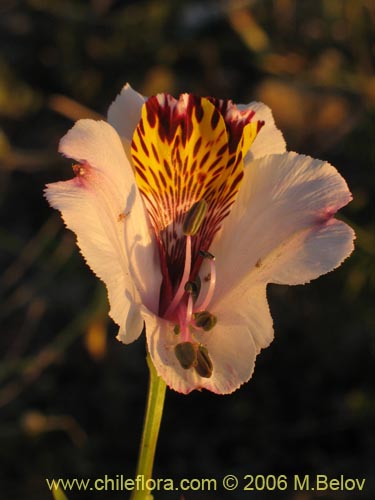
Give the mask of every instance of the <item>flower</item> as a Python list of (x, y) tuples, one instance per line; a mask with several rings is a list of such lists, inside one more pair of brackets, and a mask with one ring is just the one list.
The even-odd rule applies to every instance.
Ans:
[(66, 226), (76, 233), (78, 245), (89, 266), (107, 286), (111, 317), (119, 326), (118, 338), (125, 343), (135, 341), (145, 326), (149, 352), (158, 373), (172, 389), (184, 393), (203, 388), (221, 394), (230, 393), (251, 378), (257, 354), (272, 341), (274, 333), (266, 295), (267, 283), (303, 284), (337, 267), (353, 250), (354, 232), (346, 224), (334, 218), (334, 214), (351, 200), (351, 194), (344, 180), (331, 164), (287, 151), (282, 134), (276, 127), (270, 109), (260, 102), (236, 106), (232, 102), (183, 94), (177, 100), (165, 93), (145, 99), (127, 84), (108, 110), (108, 121), (79, 120), (61, 141), (59, 151), (78, 162), (73, 167), (75, 178), (47, 185), (46, 196), (52, 206), (61, 211)]

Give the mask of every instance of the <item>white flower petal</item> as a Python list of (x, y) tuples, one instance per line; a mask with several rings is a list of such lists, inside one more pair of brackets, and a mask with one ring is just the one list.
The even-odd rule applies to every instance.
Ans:
[(80, 120), (61, 141), (60, 150), (64, 155), (79, 161), (83, 164), (77, 171), (77, 176), (69, 181), (53, 183), (47, 186), (46, 195), (51, 205), (61, 211), (67, 227), (76, 233), (78, 245), (89, 266), (107, 286), (111, 308), (110, 315), (120, 327), (120, 337), (129, 343), (142, 332), (143, 321), (138, 309), (141, 301), (154, 311), (158, 306), (158, 296), (161, 280), (155, 245), (148, 227), (143, 205), (135, 184), (133, 171), (124, 153), (120, 139), (114, 129), (108, 123), (89, 120)]
[(238, 108), (243, 109), (251, 108), (255, 113), (253, 120), (259, 120), (264, 121), (264, 125), (259, 132), (244, 160), (245, 167), (249, 165), (253, 160), (258, 159), (271, 154), (280, 154), (286, 152), (286, 144), (282, 134), (275, 124), (271, 109), (261, 102), (252, 102), (247, 105), (239, 105)]
[[(337, 231), (335, 226), (328, 223), (338, 209), (347, 204), (351, 199), (351, 194), (344, 180), (331, 164), (293, 153), (286, 153), (281, 155), (273, 155), (254, 162), (245, 171), (244, 179), (237, 199), (229, 216), (224, 222), (222, 231), (210, 250), (216, 256), (217, 276), (217, 284), (214, 299), (218, 300), (244, 281), (250, 286), (259, 283), (271, 282), (282, 277), (276, 260), (283, 258), (284, 265), (292, 266), (295, 259), (305, 263), (299, 267), (298, 282), (302, 283), (318, 276), (336, 267), (351, 252), (352, 246), (347, 242), (352, 232)], [(289, 243), (295, 238), (300, 238), (300, 232), (305, 232), (306, 244)], [(324, 232), (325, 238), (317, 230), (326, 224), (328, 229)], [(324, 244), (326, 248), (321, 248), (311, 240), (318, 237), (320, 246)], [(328, 247), (334, 240), (336, 252), (331, 252)], [(334, 234), (328, 235), (330, 230), (334, 230)], [(308, 258), (303, 257), (308, 252)]]
[(170, 388), (182, 393), (186, 394), (199, 387), (199, 380), (200, 378), (194, 370), (186, 370), (181, 367), (174, 353), (174, 348), (180, 340), (179, 336), (174, 333), (173, 329), (174, 325), (168, 321), (161, 318), (153, 314), (145, 308), (142, 308), (142, 312), (145, 323), (148, 348), (154, 365), (158, 374), (167, 384)]
[(225, 308), (222, 315), (218, 318), (218, 322), (212, 331), (203, 333), (201, 336), (202, 344), (206, 347), (213, 364), (213, 370), (211, 378), (203, 378), (199, 377), (201, 384), (197, 386), (204, 388), (218, 394), (230, 394), (251, 378), (254, 370), (257, 350), (248, 326), (245, 325), (244, 318), (240, 318), (231, 311)]
[[(173, 325), (167, 321), (156, 317), (143, 309), (148, 346), (152, 359), (158, 373), (166, 382), (170, 388), (185, 394), (195, 389), (206, 389), (218, 394), (229, 394), (251, 378), (254, 369), (255, 359), (261, 348), (267, 347), (273, 338), (272, 319), (270, 315), (266, 296), (265, 285), (261, 285), (250, 290), (246, 290), (247, 301), (245, 305), (242, 299), (243, 290), (237, 289), (212, 311), (217, 317), (217, 324), (210, 332), (194, 332), (194, 340), (206, 347), (213, 364), (213, 370), (211, 378), (204, 378), (199, 376), (194, 369), (185, 370), (180, 365), (175, 355), (174, 348), (181, 341), (181, 337), (173, 332)], [(237, 306), (239, 297), (244, 307), (240, 311)]]
[(345, 258), (353, 251), (354, 247), (353, 241), (355, 237), (354, 231), (346, 224), (341, 221), (335, 219), (331, 219), (325, 223), (312, 229), (308, 229), (296, 234), (279, 249), (273, 260), (272, 255), (269, 263), (267, 263), (269, 278), (273, 283), (294, 285), (299, 284), (304, 284), (338, 267)]
[(131, 143), (134, 131), (140, 120), (141, 116), (141, 109), (146, 99), (140, 94), (132, 89), (132, 87), (127, 83), (123, 88), (115, 100), (110, 106), (108, 110), (108, 122), (115, 128), (122, 139), (126, 139), (127, 143)]

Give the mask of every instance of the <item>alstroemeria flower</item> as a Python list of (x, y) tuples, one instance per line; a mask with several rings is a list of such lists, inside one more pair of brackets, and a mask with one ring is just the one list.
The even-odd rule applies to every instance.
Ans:
[(171, 388), (183, 393), (202, 388), (221, 394), (232, 392), (251, 377), (257, 354), (273, 340), (273, 327), (266, 296), (267, 283), (303, 284), (335, 268), (352, 252), (354, 233), (346, 224), (334, 218), (334, 214), (352, 199), (344, 180), (331, 164), (286, 151), (283, 137), (275, 126), (270, 110), (260, 102), (238, 107), (231, 102), (183, 94), (177, 100), (165, 93), (146, 99), (126, 85), (109, 110), (108, 121), (79, 120), (61, 141), (60, 152), (78, 162), (73, 167), (75, 177), (67, 181), (48, 184), (46, 194), (50, 204), (61, 211), (67, 227), (76, 233), (78, 245), (89, 266), (107, 286), (110, 305), (110, 315), (119, 326), (118, 338), (125, 343), (133, 342), (145, 327), (149, 352), (158, 373)]

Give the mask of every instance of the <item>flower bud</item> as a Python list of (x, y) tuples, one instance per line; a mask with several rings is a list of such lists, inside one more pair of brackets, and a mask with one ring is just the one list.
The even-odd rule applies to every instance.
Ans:
[(197, 362), (195, 366), (196, 372), (202, 377), (207, 378), (211, 378), (213, 370), (213, 366), (212, 361), (208, 353), (208, 351), (205, 347), (200, 345), (197, 352)]
[(193, 236), (197, 233), (206, 215), (208, 206), (206, 201), (203, 199), (193, 204), (187, 213), (183, 225), (183, 232), (185, 235), (189, 235)]
[(201, 328), (205, 331), (208, 331), (212, 329), (216, 324), (217, 320), (216, 316), (215, 316), (207, 311), (202, 311), (194, 314), (194, 318), (196, 326)]
[(175, 346), (175, 354), (182, 368), (188, 369), (196, 365), (197, 361), (197, 357), (196, 346), (191, 342), (181, 342)]

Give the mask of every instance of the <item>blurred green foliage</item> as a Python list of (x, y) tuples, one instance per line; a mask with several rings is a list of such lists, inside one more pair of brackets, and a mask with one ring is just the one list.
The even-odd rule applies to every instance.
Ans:
[[(248, 102), (257, 98), (270, 105), (291, 149), (331, 161), (347, 179), (355, 199), (340, 215), (357, 230), (356, 252), (339, 270), (305, 287), (270, 287), (269, 293), (276, 334), (274, 344), (260, 355), (253, 380), (231, 396), (221, 397), (199, 392), (186, 397), (168, 393), (155, 470), (156, 477), (220, 477), (226, 474), (320, 474), (367, 478), (366, 492), (360, 498), (374, 498), (374, 430), (375, 404), (373, 384), (375, 313), (374, 308), (374, 179), (375, 149), (374, 4), (369, 0), (269, 0), (227, 1), (3, 0), (0, 4), (0, 255), (2, 264), (0, 317), (1, 323), (0, 350), (0, 489), (3, 500), (50, 500), (45, 477), (96, 477), (134, 474), (147, 384), (147, 373), (143, 340), (126, 347), (115, 341), (116, 328), (107, 318), (105, 290), (86, 267), (70, 234), (42, 197), (44, 183), (71, 177), (70, 163), (57, 155), (58, 141), (77, 118), (102, 116), (126, 80), (146, 96), (163, 90), (176, 94), (185, 91)], [(185, 499), (248, 498), (242, 491), (231, 493), (186, 493)], [(289, 492), (271, 498), (316, 499), (318, 494)], [(68, 498), (104, 498), (103, 493), (73, 493)], [(319, 498), (354, 498), (349, 494), (332, 492)], [(106, 498), (124, 498), (124, 492), (106, 492)], [(157, 498), (178, 498), (162, 492)], [(262, 491), (256, 498), (269, 498)]]

